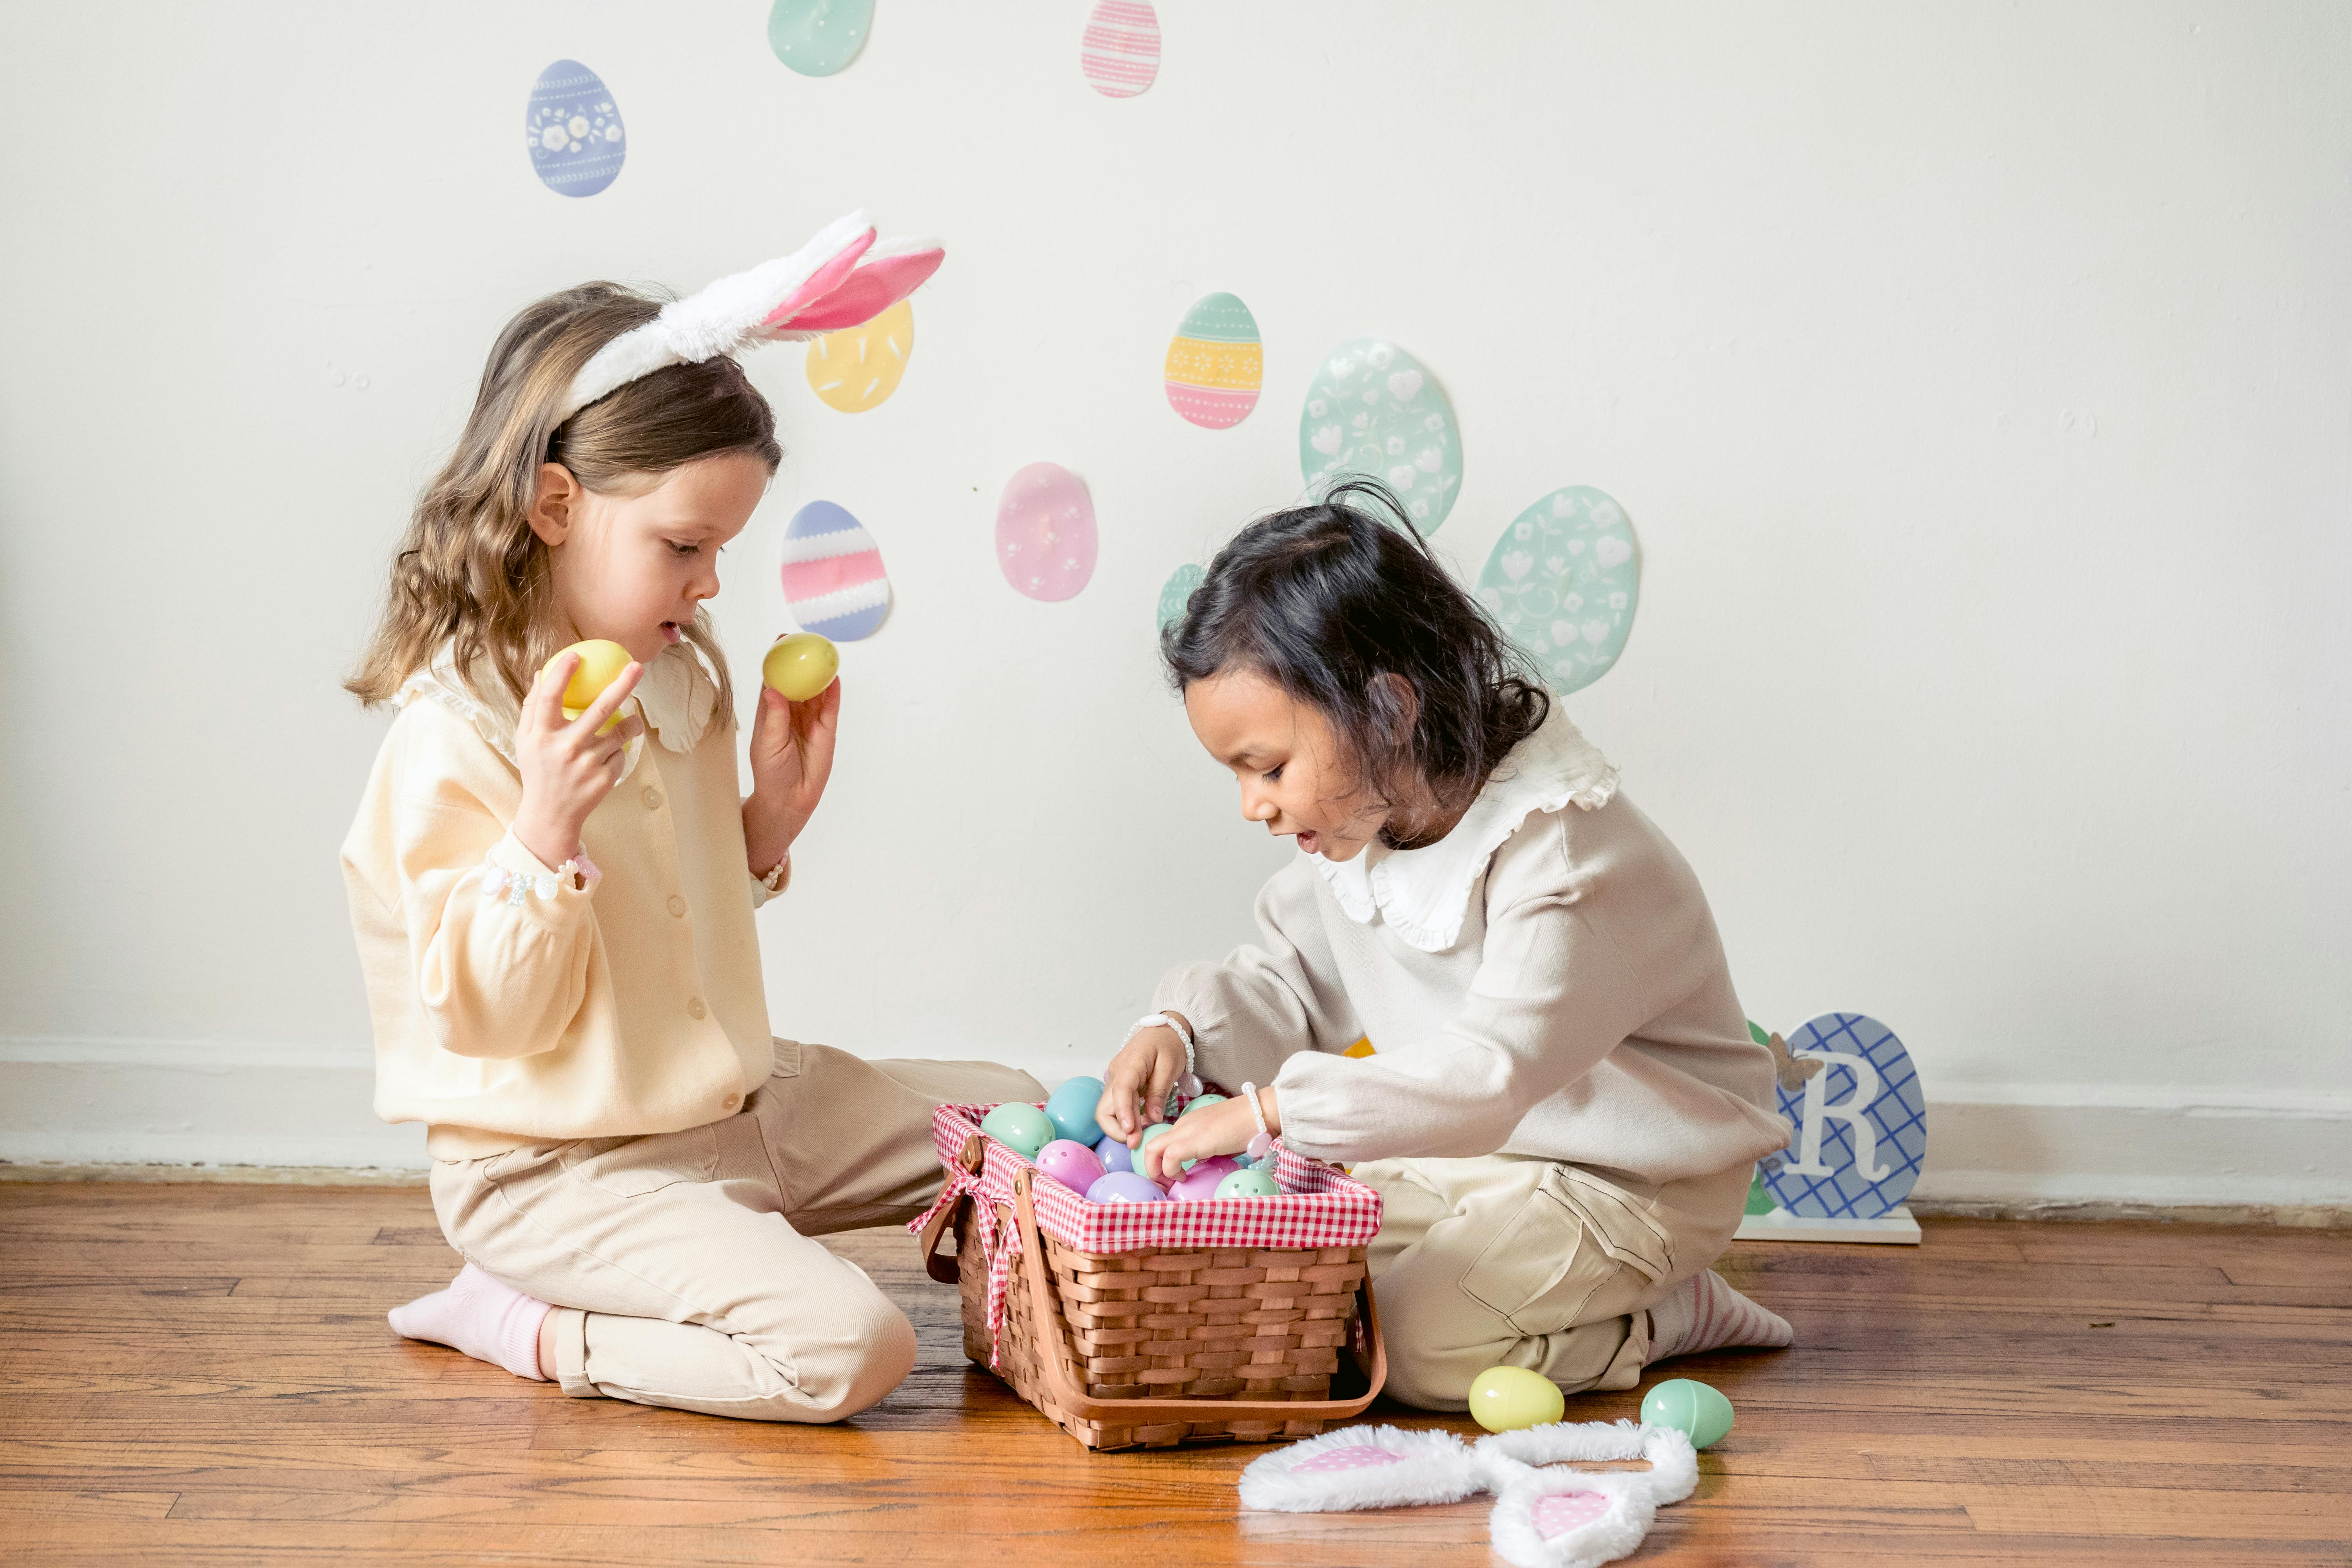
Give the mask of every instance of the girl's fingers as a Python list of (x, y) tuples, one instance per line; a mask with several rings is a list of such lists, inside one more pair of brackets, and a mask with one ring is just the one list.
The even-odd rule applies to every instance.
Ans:
[(526, 720), (535, 719), (540, 728), (552, 730), (561, 729), (563, 724), (562, 696), (581, 661), (581, 655), (567, 652), (562, 655), (536, 677), (526, 705)]
[(583, 712), (576, 724), (586, 728), (582, 732), (593, 737), (635, 689), (643, 674), (643, 664), (632, 661)]

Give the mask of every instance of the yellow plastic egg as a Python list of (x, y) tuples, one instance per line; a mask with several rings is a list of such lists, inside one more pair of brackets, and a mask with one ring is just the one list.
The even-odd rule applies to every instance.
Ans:
[(1517, 1430), (1560, 1421), (1566, 1405), (1561, 1390), (1551, 1381), (1530, 1370), (1505, 1365), (1493, 1367), (1480, 1373), (1471, 1385), (1468, 1401), (1471, 1415), (1491, 1433)]
[(767, 652), (762, 664), (763, 683), (793, 701), (806, 701), (819, 695), (833, 682), (839, 666), (836, 646), (822, 635), (801, 631), (779, 638)]
[[(628, 651), (617, 643), (604, 639), (589, 639), (560, 650), (543, 668), (542, 674), (567, 655), (576, 654), (581, 658), (562, 695), (565, 719), (576, 721), (634, 660)], [(600, 734), (610, 732), (621, 721), (617, 712), (599, 730)]]

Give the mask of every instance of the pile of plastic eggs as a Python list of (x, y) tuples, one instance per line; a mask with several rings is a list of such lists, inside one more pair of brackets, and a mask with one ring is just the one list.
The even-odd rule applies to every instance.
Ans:
[[(982, 1120), (982, 1131), (1034, 1163), (1044, 1173), (1095, 1204), (1138, 1203), (1277, 1196), (1280, 1193), (1269, 1168), (1254, 1168), (1245, 1159), (1221, 1155), (1185, 1163), (1183, 1170), (1163, 1186), (1137, 1169), (1134, 1156), (1172, 1125), (1164, 1121), (1147, 1128), (1132, 1152), (1118, 1136), (1102, 1132), (1094, 1114), (1107, 1089), (1101, 1079), (1084, 1076), (1061, 1083), (1042, 1109), (1020, 1101), (1000, 1104)], [(1223, 1095), (1202, 1094), (1184, 1107), (1183, 1114), (1223, 1100)]]

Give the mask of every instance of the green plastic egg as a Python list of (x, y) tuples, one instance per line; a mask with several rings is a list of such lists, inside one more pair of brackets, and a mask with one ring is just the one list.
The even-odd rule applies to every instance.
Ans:
[(1565, 1402), (1561, 1390), (1551, 1381), (1530, 1370), (1504, 1365), (1488, 1368), (1474, 1380), (1469, 1394), (1469, 1411), (1477, 1422), (1492, 1433), (1517, 1430), (1559, 1422), (1564, 1415)]
[(1248, 1198), (1280, 1196), (1280, 1189), (1269, 1173), (1256, 1169), (1242, 1169), (1230, 1172), (1219, 1182), (1214, 1194), (1215, 1198)]
[(1696, 1448), (1706, 1448), (1728, 1434), (1734, 1424), (1734, 1409), (1726, 1396), (1712, 1386), (1689, 1379), (1673, 1379), (1657, 1384), (1643, 1399), (1640, 1415), (1644, 1424), (1685, 1432)]
[(1204, 1093), (1188, 1103), (1180, 1113), (1180, 1118), (1209, 1106), (1224, 1103), (1227, 1097), (1212, 1093)]
[(1057, 1136), (1053, 1121), (1039, 1107), (1022, 1102), (1004, 1102), (990, 1111), (982, 1122), (982, 1131), (1028, 1159), (1034, 1160), (1040, 1149)]

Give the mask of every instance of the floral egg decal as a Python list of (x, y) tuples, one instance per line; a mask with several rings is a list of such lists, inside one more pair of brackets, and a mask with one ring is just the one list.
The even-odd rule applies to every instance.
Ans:
[(1097, 557), (1097, 528), (1090, 496), (1083, 481), (1058, 465), (1042, 461), (1021, 468), (1006, 483), (998, 510), (995, 536), (997, 562), (1008, 584), (1027, 597), (1045, 602), (1058, 602), (1075, 596), (1089, 582)]
[(613, 97), (596, 73), (576, 61), (560, 58), (541, 72), (533, 86), (527, 107), (526, 130), (534, 171), (544, 184), (560, 195), (586, 197), (606, 189), (621, 171), (626, 153), (625, 131)]
[(1462, 454), (1454, 415), (1443, 391), (1412, 356), (1385, 338), (1368, 336), (1349, 341), (1326, 357), (1311, 382), (1299, 425), (1302, 473), (1311, 487), (1349, 471), (1379, 479), (1398, 495), (1419, 533), (1430, 535), (1443, 523), (1456, 499), (1462, 477)]
[(802, 507), (787, 524), (782, 552), (782, 584), (789, 612), (799, 627), (837, 641), (859, 640), (873, 634), (887, 613), (891, 593), (877, 545), (852, 513), (835, 502), (816, 500)]
[(1257, 324), (1244, 303), (1230, 292), (1218, 292), (1199, 300), (1181, 319), (1169, 349), (1164, 366), (1165, 389), (1170, 405), (1186, 420), (1214, 430), (1240, 423), (1255, 405), (1263, 380), (1263, 352)]
[(1155, 9), (1143, 0), (1098, 0), (1089, 16), (1082, 38), (1080, 64), (1087, 81), (1097, 93), (1115, 98), (1139, 95), (1150, 88), (1155, 79), (1160, 56), (1160, 37)]
[(1534, 662), (1545, 683), (1561, 696), (1579, 690), (1608, 672), (1623, 649), (1638, 602), (1639, 562), (1629, 520), (1614, 499), (1591, 487), (1560, 488), (1527, 509), (1503, 531), (1477, 581), (1478, 599)]
[(828, 333), (811, 342), (804, 367), (811, 387), (828, 405), (845, 412), (866, 412), (887, 398), (899, 386), (913, 344), (911, 300), (902, 300), (863, 325)]
[(870, 28), (874, 0), (775, 0), (768, 22), (768, 37), (772, 51), (788, 68), (803, 76), (821, 77), (839, 72), (856, 57)]
[(1181, 618), (1186, 611), (1191, 595), (1205, 580), (1205, 569), (1197, 563), (1187, 563), (1177, 567), (1161, 588), (1157, 609), (1158, 626), (1162, 630)]

